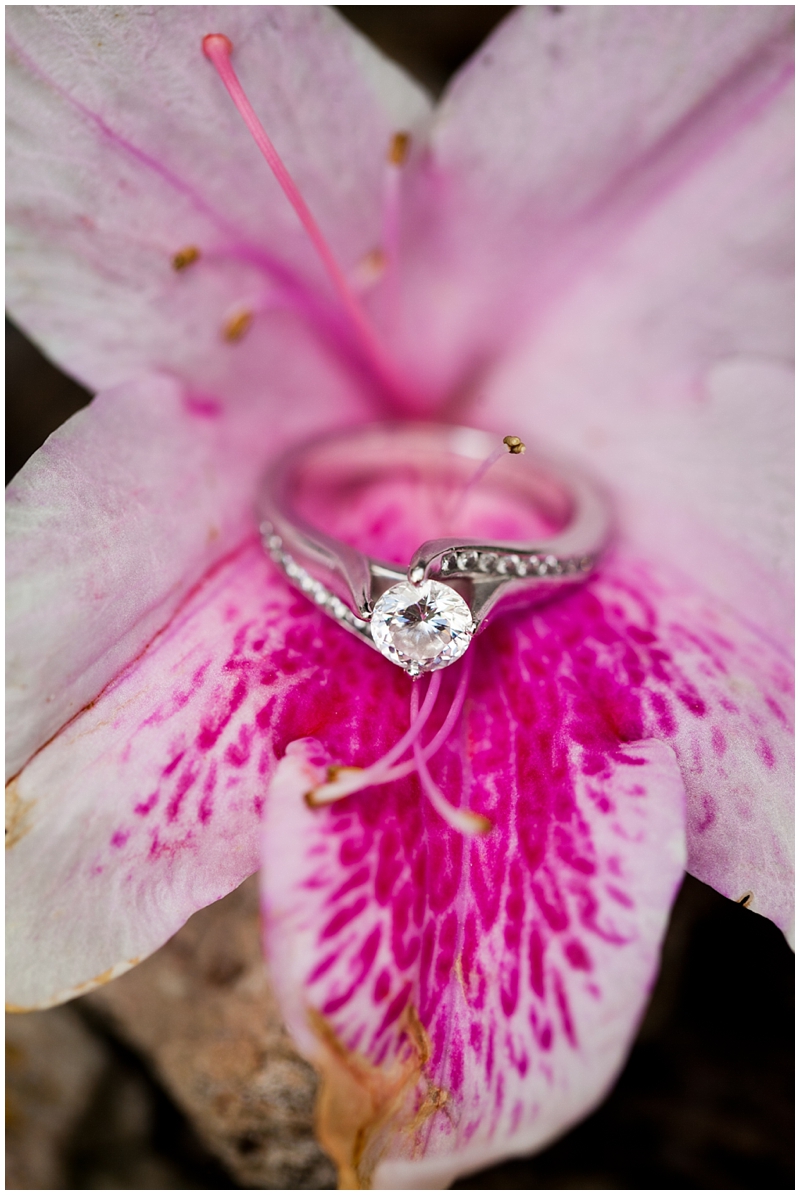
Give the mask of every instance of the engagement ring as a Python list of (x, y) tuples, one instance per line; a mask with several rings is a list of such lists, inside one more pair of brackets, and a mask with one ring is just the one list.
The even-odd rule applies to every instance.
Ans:
[[(414, 677), (448, 666), (464, 655), (473, 637), (499, 609), (543, 600), (586, 579), (596, 564), (610, 535), (610, 511), (603, 493), (580, 469), (524, 449), (517, 437), (498, 438), (484, 431), (454, 426), (422, 423), (370, 425), (323, 435), (288, 451), (273, 464), (264, 481), (258, 504), (260, 530), (266, 550), (291, 583), (340, 624)], [(413, 495), (423, 487), (436, 510), (438, 536), (425, 541), (402, 562), (371, 555), (320, 526), (333, 513), (377, 493), (388, 483), (396, 490), (404, 484)], [(466, 519), (511, 530), (511, 536), (464, 536), (448, 530)]]

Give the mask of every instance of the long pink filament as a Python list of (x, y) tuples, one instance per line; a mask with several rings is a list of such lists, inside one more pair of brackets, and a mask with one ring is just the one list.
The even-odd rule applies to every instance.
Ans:
[[(435, 810), (444, 821), (453, 828), (466, 835), (484, 834), (491, 829), (491, 823), (484, 817), (467, 810), (452, 806), (436, 784), (431, 776), (418, 739), (416, 739), (413, 749), (415, 767), (419, 774), (421, 783), (426, 796)], [(411, 706), (412, 720), (415, 715), (419, 697), (412, 691)]]
[(447, 534), (450, 528), (450, 524), (457, 510), (461, 509), (470, 494), (489, 470), (508, 450), (504, 443), (500, 443), (478, 467), (475, 471), (456, 492), (447, 505), (445, 513), (442, 517), (442, 534)]
[[(434, 672), (431, 676), (421, 709), (417, 700), (409, 729), (388, 752), (373, 764), (364, 769), (343, 769), (341, 775), (316, 789), (310, 799), (312, 805), (329, 804), (365, 787), (385, 783), (393, 765), (418, 739), (432, 712), (441, 684), (441, 672)], [(417, 686), (411, 692), (418, 696)]]
[[(484, 834), (491, 828), (491, 823), (483, 816), (452, 806), (432, 779), (426, 761), (435, 755), (450, 735), (463, 708), (472, 664), (469, 659), (464, 662), (454, 697), (443, 724), (430, 742), (424, 746), (420, 742), (421, 733), (429, 718), (439, 690), (441, 679), (439, 672), (433, 674), (421, 707), (418, 686), (412, 689), (410, 708), (410, 728), (403, 737), (376, 763), (365, 769), (343, 769), (335, 779), (321, 786), (308, 796), (309, 803), (315, 806), (332, 803), (367, 787), (385, 784), (417, 771), (425, 794), (437, 812), (451, 827), (467, 835)], [(413, 758), (396, 766), (392, 766), (409, 747), (413, 747)]]
[[(461, 667), (461, 674), (453, 700), (446, 716), (445, 720), (433, 739), (422, 748), (423, 759), (427, 761), (435, 755), (450, 735), (461, 713), (465, 698), (471, 670), (471, 656), (467, 655)], [(416, 770), (416, 762), (412, 759), (391, 769), (382, 776), (381, 782), (386, 783), (403, 777)]]
[(402, 398), (402, 391), (386, 361), (382, 350), (344, 274), (300, 192), (255, 113), (230, 61), (233, 44), (224, 34), (209, 34), (203, 38), (203, 51), (216, 70), (249, 131), (302, 224), (323, 264), (349, 318), (364, 352), (384, 387), (395, 398)]

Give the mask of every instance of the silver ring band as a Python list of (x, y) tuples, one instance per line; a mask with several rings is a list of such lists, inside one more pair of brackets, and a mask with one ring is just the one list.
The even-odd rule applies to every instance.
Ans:
[[(550, 534), (524, 542), (491, 543), (463, 537), (441, 537), (422, 542), (406, 566), (372, 557), (325, 532), (297, 512), (298, 488), (317, 476), (343, 486), (408, 467), (440, 484), (445, 475), (463, 486), (499, 444), (497, 435), (457, 426), (422, 423), (369, 425), (319, 436), (286, 452), (268, 470), (259, 496), (257, 512), (265, 549), (290, 581), (336, 621), (414, 675), (453, 663), (502, 602), (503, 608), (540, 601), (587, 578), (611, 536), (610, 506), (600, 488), (575, 467), (532, 452), (510, 459), (504, 471), (494, 465), (489, 477), (494, 486), (508, 491), (557, 528)], [(452, 607), (449, 591), (458, 595), (469, 612), (469, 628), (462, 618), (458, 650), (411, 652), (395, 649), (382, 632), (388, 607), (409, 599), (411, 585), (415, 593), (436, 594)]]

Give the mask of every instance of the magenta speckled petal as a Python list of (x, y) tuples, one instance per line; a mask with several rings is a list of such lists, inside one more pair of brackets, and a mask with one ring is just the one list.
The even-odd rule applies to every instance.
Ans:
[[(143, 654), (35, 756), (9, 786), (10, 832), (7, 837), (7, 998), (14, 1006), (31, 1007), (56, 1003), (110, 977), (156, 949), (197, 909), (221, 897), (258, 868), (258, 824), (276, 747), (281, 755), (298, 719), (305, 729), (320, 730), (320, 713), (309, 720), (307, 690), (322, 700), (329, 684), (324, 663), (328, 657), (351, 692), (358, 691), (360, 670), (373, 651), (351, 639), (279, 579), (258, 543), (250, 541), (212, 569)], [(389, 689), (406, 679), (389, 665)], [(362, 709), (353, 712), (353, 737), (357, 737)]]
[[(339, 1164), (342, 1187), (437, 1188), (497, 1157), (533, 1149), (590, 1109), (601, 1098), (621, 1064), (652, 982), (666, 917), (683, 869), (683, 786), (673, 752), (654, 740), (607, 743), (597, 775), (580, 768), (580, 754), (552, 724), (527, 743), (515, 718), (518, 689), (509, 702), (497, 691), (474, 694), (464, 733), (470, 744), (466, 762), (452, 751), (441, 766), (448, 781), (491, 817), (495, 828), (478, 842), (449, 829), (427, 805), (415, 780), (324, 811), (308, 810), (302, 793), (323, 776), (327, 757), (313, 739), (294, 743), (280, 765), (268, 797), (265, 830), (264, 906), (266, 947), (284, 1013), (296, 1040), (325, 1076), (319, 1118), (320, 1140)], [(508, 681), (517, 663), (511, 653), (499, 667)]]
[[(785, 794), (791, 744), (787, 730), (789, 668), (770, 644), (668, 572), (619, 555), (588, 588), (530, 615), (501, 620), (476, 639), (473, 677), (460, 731), (430, 766), (451, 801), (486, 815), (495, 827), (484, 839), (468, 840), (449, 829), (427, 805), (415, 777), (363, 792), (322, 810), (308, 809), (302, 795), (323, 780), (328, 763), (367, 763), (398, 736), (404, 724), (404, 695), (382, 689), (382, 661), (363, 671), (359, 695), (370, 711), (370, 751), (353, 738), (352, 695), (337, 716), (336, 680), (291, 723), (316, 741), (294, 743), (276, 775), (266, 804), (263, 875), (266, 944), (285, 1015), (302, 1047), (328, 1077), (321, 1107), (323, 1141), (342, 1166), (346, 1187), (374, 1172), (378, 1187), (445, 1186), (454, 1176), (510, 1152), (530, 1150), (591, 1107), (610, 1083), (632, 1034), (652, 978), (666, 916), (683, 864), (683, 789), (698, 843), (693, 868), (733, 896), (753, 890), (757, 909), (785, 926), (791, 913), (788, 802), (761, 799), (771, 789)], [(369, 1143), (358, 1167), (351, 1160), (356, 1141)]]
[[(345, 808), (311, 811), (302, 794), (323, 776), (328, 758), (315, 739), (292, 743), (270, 787), (265, 825), (264, 911), (266, 948), (282, 1009), (295, 1038), (324, 1076), (318, 1123), (321, 1141), (339, 1165), (341, 1187), (444, 1188), (457, 1176), (510, 1153), (532, 1150), (586, 1112), (602, 1097), (623, 1060), (651, 985), (667, 913), (683, 869), (683, 785), (670, 748), (656, 741), (630, 742), (605, 757), (602, 777), (582, 775), (557, 740), (515, 755), (518, 738), (499, 694), (475, 697), (466, 732), (474, 741), (469, 765), (450, 769), (493, 816), (497, 828), (482, 841), (467, 840), (441, 822), (423, 801), (414, 782)], [(555, 767), (541, 764), (553, 752)]]

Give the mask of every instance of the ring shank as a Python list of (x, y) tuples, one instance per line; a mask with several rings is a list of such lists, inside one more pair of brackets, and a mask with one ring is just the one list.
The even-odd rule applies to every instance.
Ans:
[(258, 515), (270, 551), (285, 570), (284, 558), (296, 561), (300, 569), (336, 595), (358, 619), (367, 620), (375, 602), (388, 587), (402, 580), (438, 579), (454, 586), (468, 601), (479, 626), (500, 601), (517, 597), (528, 602), (552, 595), (554, 590), (583, 579), (602, 551), (610, 534), (610, 508), (601, 490), (590, 479), (570, 465), (536, 453), (501, 458), (491, 471), (492, 487), (505, 490), (528, 506), (538, 525), (553, 529), (526, 539), (489, 543), (477, 538), (445, 536), (422, 543), (406, 566), (370, 556), (314, 525), (299, 510), (298, 495), (304, 485), (322, 477), (328, 487), (357, 488), (360, 483), (412, 466), (416, 475), (441, 485), (452, 481), (455, 493), (465, 490), (478, 467), (497, 449), (499, 438), (492, 433), (456, 426), (423, 423), (369, 425), (322, 435), (289, 451), (276, 461), (266, 475), (259, 498)]

